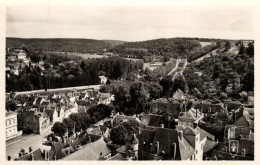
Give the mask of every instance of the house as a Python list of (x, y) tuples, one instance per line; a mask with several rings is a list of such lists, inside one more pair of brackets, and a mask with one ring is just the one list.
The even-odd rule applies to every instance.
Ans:
[(33, 133), (40, 134), (44, 133), (49, 127), (50, 125), (50, 121), (49, 116), (44, 112), (30, 111), (26, 111), (22, 113), (23, 126), (22, 124), (23, 129), (28, 129), (32, 130)]
[(100, 139), (94, 142), (86, 144), (87, 145), (81, 146), (83, 147), (79, 150), (61, 159), (62, 161), (75, 160), (79, 161), (80, 160), (98, 160), (102, 157), (105, 159), (107, 159), (111, 157), (111, 152), (109, 148), (107, 147), (106, 143), (103, 138), (100, 138)]
[(220, 104), (212, 104), (208, 102), (204, 103), (203, 102), (196, 104), (194, 107), (194, 109), (196, 109), (202, 112), (203, 113), (211, 114), (215, 114), (217, 112), (225, 112), (226, 110), (223, 106), (223, 105), (219, 103)]
[(9, 111), (4, 112), (6, 113), (5, 118), (5, 124), (6, 140), (7, 140), (11, 139), (21, 134), (21, 132), (18, 132), (17, 129), (18, 124), (17, 123), (17, 113), (15, 112)]
[(180, 103), (176, 100), (173, 101), (169, 100), (167, 100), (159, 99), (154, 101), (150, 103), (149, 102), (150, 112), (151, 113), (155, 113), (153, 114), (160, 113), (158, 114), (164, 113), (168, 113), (172, 115), (176, 118), (178, 117), (180, 112), (181, 112), (181, 107)]
[(56, 122), (60, 122), (59, 113), (58, 115), (57, 108), (53, 108), (55, 109), (46, 109), (45, 112), (49, 117), (51, 125), (52, 124), (54, 124)]
[(100, 80), (101, 85), (102, 84), (106, 84), (108, 79), (106, 78), (108, 77), (103, 76), (99, 76)]
[(204, 118), (204, 114), (198, 110), (192, 108), (191, 110), (190, 108), (190, 110), (186, 112), (180, 113), (180, 116), (178, 121), (178, 125), (188, 126), (193, 127), (195, 122), (197, 125), (198, 123), (198, 122)]
[(254, 127), (254, 119), (248, 112), (244, 110), (243, 113), (243, 115), (234, 122), (233, 125), (237, 126), (241, 126), (248, 127), (253, 129)]
[[(202, 152), (197, 150), (201, 145), (197, 145), (196, 144), (199, 140), (199, 135), (195, 135), (191, 132), (187, 131), (185, 131), (185, 137), (183, 131), (174, 130), (165, 128), (158, 128), (154, 130), (150, 130), (144, 129), (141, 133), (139, 139), (139, 152), (138, 154), (139, 160), (202, 160), (202, 153), (200, 157), (198, 154)], [(190, 141), (191, 143), (192, 141), (198, 147), (192, 147)], [(189, 138), (190, 142), (186, 139), (187, 138)]]
[(112, 95), (109, 93), (100, 93), (99, 96), (99, 100), (98, 104), (103, 104), (107, 105), (111, 103), (112, 99)]

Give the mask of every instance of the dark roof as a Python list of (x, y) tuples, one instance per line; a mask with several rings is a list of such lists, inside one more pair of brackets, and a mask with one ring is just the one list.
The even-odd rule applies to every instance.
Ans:
[(161, 115), (151, 114), (144, 114), (141, 122), (144, 126), (150, 126), (159, 127), (160, 125), (160, 124), (162, 117)]
[(209, 133), (203, 129), (198, 126), (194, 129), (197, 130), (200, 134), (200, 140), (202, 140), (206, 137), (207, 137), (213, 140), (215, 139), (215, 136)]
[(176, 151), (176, 155), (175, 159), (180, 159), (180, 149), (178, 143), (178, 134), (176, 130), (169, 129), (163, 128), (158, 128), (155, 134), (153, 142), (151, 149), (151, 152), (156, 152), (156, 143), (159, 142), (159, 154), (163, 152), (162, 151), (164, 152), (168, 160), (173, 159), (174, 152), (173, 148), (173, 144), (175, 143), (177, 148)]
[(217, 142), (213, 140), (209, 140), (207, 139), (203, 148), (203, 153), (205, 153), (211, 150), (216, 146), (219, 144)]

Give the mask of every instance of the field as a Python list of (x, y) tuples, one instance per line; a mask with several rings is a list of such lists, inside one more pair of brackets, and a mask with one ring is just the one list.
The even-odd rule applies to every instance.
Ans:
[(198, 42), (200, 43), (202, 47), (204, 47), (208, 45), (211, 45), (213, 43), (211, 42)]

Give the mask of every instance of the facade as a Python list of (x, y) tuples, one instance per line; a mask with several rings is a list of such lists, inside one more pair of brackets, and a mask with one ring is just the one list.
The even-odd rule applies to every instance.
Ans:
[(31, 129), (33, 133), (39, 134), (43, 134), (50, 126), (50, 121), (49, 117), (45, 112), (27, 111), (28, 112), (24, 112), (23, 115), (22, 119), (23, 121), (23, 129)]
[(13, 138), (17, 136), (18, 135), (17, 126), (17, 113), (11, 111), (7, 111), (6, 113), (6, 117), (5, 121), (6, 120), (5, 124), (6, 128), (5, 126), (6, 130), (6, 140), (12, 139)]

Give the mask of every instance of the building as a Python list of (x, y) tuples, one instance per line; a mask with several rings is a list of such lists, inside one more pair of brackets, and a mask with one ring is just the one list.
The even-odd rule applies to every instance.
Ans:
[(6, 111), (6, 116), (5, 120), (6, 120), (5, 124), (6, 128), (5, 126), (6, 130), (6, 140), (12, 139), (13, 138), (19, 135), (18, 131), (17, 130), (17, 113), (10, 111)]
[(178, 121), (178, 125), (181, 125), (186, 127), (188, 126), (193, 127), (195, 123), (197, 126), (198, 124), (198, 122), (204, 118), (204, 114), (198, 110), (192, 108), (192, 109), (189, 110), (189, 111), (181, 113)]
[(85, 145), (79, 150), (61, 159), (62, 161), (73, 160), (99, 160), (100, 158), (107, 159), (111, 157), (111, 152), (109, 148), (107, 147), (106, 143), (103, 138), (100, 138), (100, 139), (94, 142), (89, 143)]
[(30, 111), (25, 111), (27, 112), (23, 112), (22, 117), (23, 124), (22, 125), (23, 129), (29, 129), (34, 133), (39, 134), (43, 134), (50, 126), (50, 120), (48, 115), (44, 112)]
[(100, 80), (101, 85), (102, 84), (106, 84), (108, 79), (106, 78), (108, 77), (103, 76), (99, 76)]

